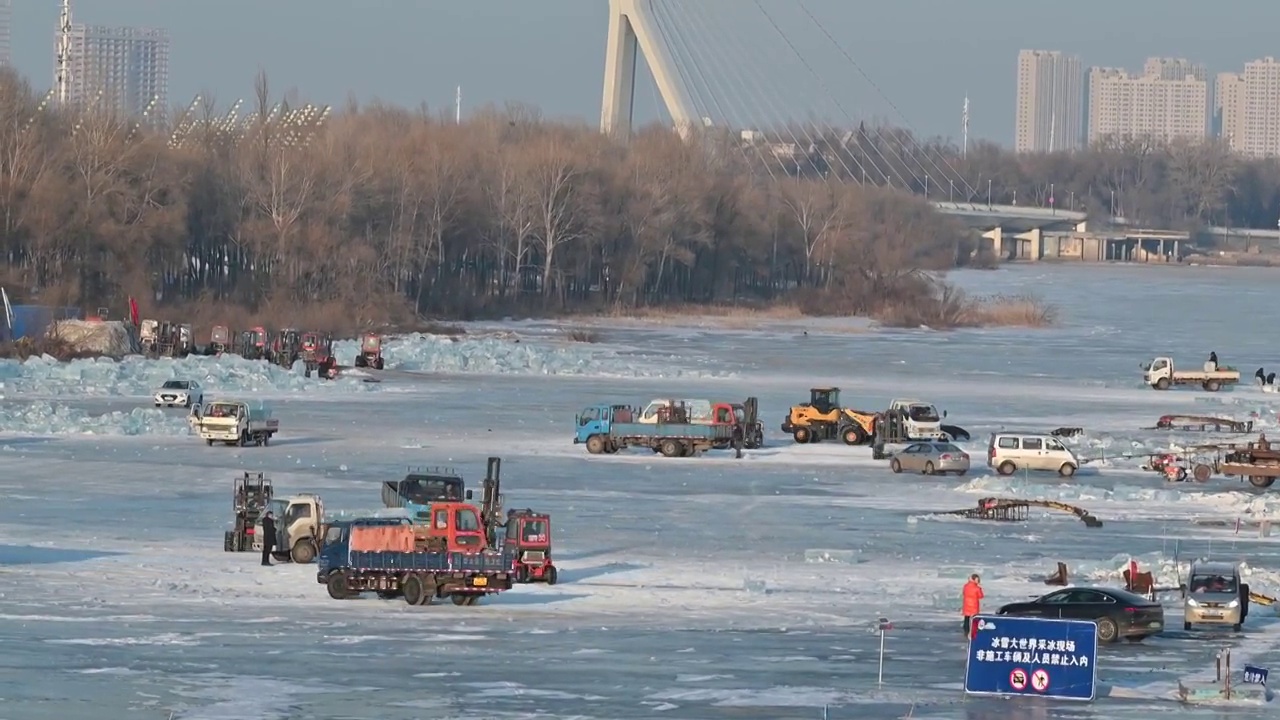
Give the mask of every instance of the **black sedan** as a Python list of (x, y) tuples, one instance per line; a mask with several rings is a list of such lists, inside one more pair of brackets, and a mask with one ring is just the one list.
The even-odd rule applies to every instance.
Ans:
[(1164, 625), (1163, 607), (1159, 603), (1121, 589), (1093, 587), (1076, 587), (1059, 590), (1030, 601), (1004, 605), (998, 610), (999, 615), (1055, 619), (1088, 620), (1096, 622), (1099, 643), (1112, 643), (1123, 637), (1136, 641), (1162, 632)]

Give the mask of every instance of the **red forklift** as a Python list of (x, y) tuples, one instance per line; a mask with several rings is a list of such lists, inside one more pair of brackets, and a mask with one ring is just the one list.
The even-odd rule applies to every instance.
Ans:
[(384, 362), (382, 354), (382, 337), (376, 333), (365, 333), (361, 339), (360, 353), (356, 356), (354, 364), (356, 368), (373, 368), (379, 370), (384, 369)]
[(551, 524), (549, 515), (535, 512), (529, 509), (508, 511), (505, 524), (506, 534), (504, 540), (504, 547), (516, 547), (519, 551), (515, 564), (515, 582), (520, 583), (530, 583), (543, 582), (553, 586), (557, 581), (557, 571), (551, 559)]
[(315, 372), (321, 379), (335, 379), (339, 373), (336, 361), (332, 353), (333, 342), (330, 333), (308, 332), (301, 335), (299, 356), (306, 364), (304, 375), (309, 378)]

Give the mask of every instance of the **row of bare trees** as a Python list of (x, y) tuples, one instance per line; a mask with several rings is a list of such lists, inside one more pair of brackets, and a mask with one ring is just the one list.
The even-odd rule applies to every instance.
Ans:
[(1148, 138), (1106, 138), (1081, 151), (1019, 155), (992, 143), (976, 143), (965, 152), (946, 140), (918, 141), (903, 129), (861, 126), (850, 132), (799, 127), (769, 134), (772, 139), (800, 148), (782, 164), (771, 154), (756, 152), (757, 165), (766, 171), (772, 165), (789, 174), (810, 177), (838, 177), (852, 182), (897, 187), (936, 201), (1047, 207), (1085, 211), (1097, 219), (1121, 218), (1144, 227), (1196, 230), (1209, 226), (1275, 228), (1280, 220), (1280, 166), (1273, 158), (1249, 159), (1232, 152), (1225, 141), (1216, 139), (1162, 142)]
[(322, 123), (270, 111), (273, 101), (264, 76), (257, 83), (257, 113), (233, 128), (213, 112), (154, 130), (102, 108), (50, 113), (13, 74), (0, 74), (0, 247), (4, 248), (1, 282), (26, 301), (117, 307), (130, 294), (150, 306), (224, 302), (252, 309), (341, 304), (364, 323), (386, 319), (400, 311), (458, 318), (480, 313), (632, 308), (652, 304), (729, 302), (750, 297), (769, 299), (802, 288), (846, 311), (864, 310), (900, 292), (918, 270), (954, 267), (963, 232), (910, 194), (879, 187), (754, 173), (736, 144), (709, 136), (687, 140), (657, 128), (619, 144), (586, 127), (545, 122), (525, 107), (486, 112), (460, 126), (422, 113), (381, 106), (348, 108)]

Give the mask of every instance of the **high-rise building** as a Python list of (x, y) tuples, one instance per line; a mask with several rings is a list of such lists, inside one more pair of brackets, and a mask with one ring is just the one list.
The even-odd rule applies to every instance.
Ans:
[(72, 104), (103, 103), (127, 115), (140, 116), (154, 107), (153, 117), (167, 110), (170, 41), (166, 30), (160, 29), (72, 24), (70, 34), (68, 102)]
[(1134, 76), (1121, 69), (1094, 67), (1089, 74), (1089, 143), (1108, 137), (1132, 138), (1144, 137), (1167, 142), (1178, 140), (1202, 140), (1210, 136), (1210, 92), (1206, 68), (1182, 59), (1152, 58), (1146, 62), (1142, 75)]
[(1215, 132), (1218, 137), (1223, 138), (1234, 151), (1242, 151), (1239, 145), (1244, 139), (1243, 112), (1244, 108), (1245, 80), (1241, 73), (1219, 73), (1215, 81), (1214, 104)]
[(1237, 105), (1229, 110), (1224, 106), (1224, 115), (1234, 112), (1238, 114), (1238, 138), (1232, 137), (1232, 147), (1243, 154), (1255, 157), (1271, 157), (1280, 156), (1280, 62), (1269, 56), (1246, 64), (1242, 76), (1242, 91)]
[(1080, 58), (1055, 51), (1021, 50), (1018, 57), (1016, 110), (1015, 117), (1015, 149), (1019, 152), (1054, 152), (1080, 149), (1083, 141), (1083, 121), (1084, 113), (1083, 72)]
[(0, 67), (11, 66), (11, 37), (12, 9), (10, 0), (0, 0)]

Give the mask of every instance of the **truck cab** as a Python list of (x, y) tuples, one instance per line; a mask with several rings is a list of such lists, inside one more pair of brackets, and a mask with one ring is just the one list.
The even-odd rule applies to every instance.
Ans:
[[(279, 559), (290, 559), (296, 563), (306, 564), (315, 559), (324, 526), (323, 502), (319, 496), (311, 493), (302, 493), (286, 498), (273, 498), (267, 502), (266, 509), (274, 514), (276, 521), (275, 556)], [(254, 529), (254, 549), (260, 551), (262, 546), (263, 532), (260, 518)]]
[(614, 423), (623, 424), (629, 424), (638, 422), (640, 414), (636, 409), (626, 405), (614, 405), (602, 404), (583, 409), (575, 418), (575, 444), (585, 443), (593, 436), (601, 435), (608, 436)]
[(1144, 383), (1153, 387), (1159, 384), (1161, 380), (1165, 380), (1164, 384), (1167, 386), (1172, 379), (1174, 370), (1173, 360), (1169, 357), (1158, 357), (1147, 363), (1142, 366), (1144, 373)]
[(908, 437), (914, 440), (945, 440), (950, 439), (943, 430), (941, 425), (945, 412), (940, 414), (937, 408), (933, 404), (913, 399), (895, 399), (890, 403), (889, 412), (898, 413), (904, 424), (904, 428)]

